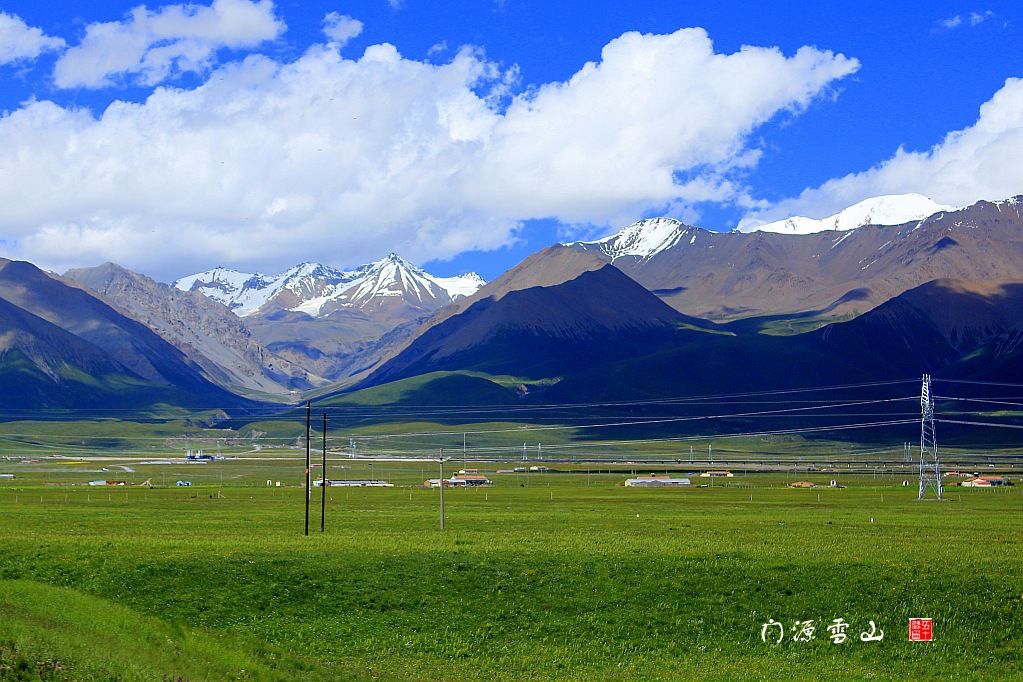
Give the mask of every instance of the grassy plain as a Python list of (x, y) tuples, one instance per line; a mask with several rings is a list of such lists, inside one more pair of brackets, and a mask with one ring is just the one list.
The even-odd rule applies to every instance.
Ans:
[[(436, 463), (342, 460), (331, 464), (330, 478), (388, 478), (398, 487), (382, 489), (327, 489), (326, 532), (320, 533), (320, 490), (314, 490), (310, 536), (304, 536), (304, 490), (266, 486), (266, 479), (296, 485), (305, 471), (300, 459), (276, 459), (260, 458), (142, 467), (118, 460), (2, 465), (18, 478), (0, 482), (0, 679), (73, 680), (577, 680), (1010, 680), (1023, 678), (1023, 551), (1019, 527), (1023, 486), (997, 490), (946, 489), (947, 502), (917, 501), (915, 486), (903, 487), (901, 475), (798, 474), (824, 484), (836, 475), (847, 488), (789, 490), (792, 472), (741, 475), (707, 488), (676, 490), (623, 488), (625, 476), (650, 466), (562, 465), (567, 473), (495, 473), (522, 464), (478, 464), (497, 484), (491, 489), (445, 491), (445, 531), (439, 531), (438, 492), (413, 486), (437, 473)], [(93, 488), (54, 484), (114, 475), (130, 482), (150, 478), (156, 487)], [(908, 642), (908, 618), (933, 617), (934, 642)], [(761, 641), (762, 625), (772, 619), (785, 625), (785, 642), (775, 645)], [(826, 627), (839, 617), (848, 623), (847, 641), (833, 644)], [(793, 623), (814, 620), (814, 639), (792, 642)], [(163, 479), (195, 478), (192, 488), (162, 487)], [(881, 641), (861, 641), (871, 621), (885, 634)]]

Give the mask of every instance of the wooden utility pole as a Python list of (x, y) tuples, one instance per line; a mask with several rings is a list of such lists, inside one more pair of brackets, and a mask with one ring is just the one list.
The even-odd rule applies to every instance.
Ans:
[(321, 483), (321, 532), (325, 531), (325, 505), (327, 481), (326, 475), (327, 461), (327, 416), (325, 412), (323, 414), (323, 433)]
[(306, 439), (306, 457), (305, 480), (305, 535), (309, 536), (309, 518), (311, 495), (311, 478), (310, 474), (311, 464), (310, 438), (311, 424), (311, 402), (307, 402)]

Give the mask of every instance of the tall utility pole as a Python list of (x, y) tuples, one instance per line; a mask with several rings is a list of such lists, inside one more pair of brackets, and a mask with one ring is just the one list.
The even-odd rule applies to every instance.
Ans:
[(327, 481), (326, 475), (327, 461), (327, 416), (325, 412), (323, 414), (323, 431), (322, 450), (321, 505), (321, 532), (325, 531), (325, 505)]
[(444, 530), (444, 470), (443, 461), (443, 451), (441, 448), (439, 458), (439, 498), (440, 520), (440, 531)]
[(311, 496), (311, 474), (310, 476), (311, 464), (310, 435), (311, 429), (311, 402), (307, 402), (306, 439), (306, 456), (305, 479), (305, 535), (309, 536), (309, 519)]
[(933, 400), (931, 393), (931, 376), (924, 374), (921, 392), (921, 416), (920, 467), (919, 500), (924, 499), (927, 487), (931, 487), (935, 490), (938, 500), (942, 500), (942, 482), (934, 427)]

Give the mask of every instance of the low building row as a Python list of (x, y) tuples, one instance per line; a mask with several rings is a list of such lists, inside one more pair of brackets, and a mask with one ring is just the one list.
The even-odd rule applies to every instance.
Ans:
[[(443, 480), (443, 485), (450, 487), (469, 487), (492, 486), (493, 482), (483, 475), (459, 474)], [(441, 485), (441, 479), (427, 479), (423, 485), (426, 487), (437, 487)]]
[(651, 474), (653, 475), (643, 476), (627, 479), (625, 483), (625, 487), (650, 488), (673, 487), (682, 487), (691, 486), (692, 484), (689, 478), (677, 478), (669, 476)]

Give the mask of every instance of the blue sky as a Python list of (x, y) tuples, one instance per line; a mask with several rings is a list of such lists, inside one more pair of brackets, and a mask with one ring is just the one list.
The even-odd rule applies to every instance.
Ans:
[(395, 252), (441, 276), (474, 269), (491, 280), (529, 254), (556, 241), (604, 236), (642, 217), (669, 215), (712, 230), (731, 230), (741, 222), (799, 215), (820, 218), (872, 195), (919, 192), (942, 204), (959, 205), (1023, 194), (1023, 16), (1018, 2), (779, 2), (585, 2), (502, 0), (459, 3), (383, 0), (353, 2), (204, 0), (193, 4), (0, 0), (0, 253), (58, 271), (111, 260), (165, 282), (218, 265), (273, 274), (304, 260), (351, 268)]

